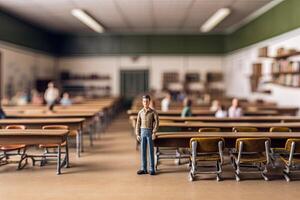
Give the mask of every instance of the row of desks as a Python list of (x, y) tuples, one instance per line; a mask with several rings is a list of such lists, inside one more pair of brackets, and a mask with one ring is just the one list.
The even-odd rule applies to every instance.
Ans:
[[(90, 100), (84, 103), (67, 107), (56, 106), (54, 111), (49, 112), (46, 106), (35, 106), (31, 105), (21, 106), (3, 106), (4, 110), (8, 118), (0, 120), (0, 126), (4, 127), (8, 125), (24, 125), (28, 128), (24, 130), (13, 131), (11, 130), (0, 130), (0, 145), (11, 144), (18, 144), (16, 143), (33, 145), (53, 143), (56, 144), (61, 144), (70, 134), (68, 133), (76, 132), (76, 148), (77, 156), (80, 157), (80, 152), (83, 152), (83, 133), (88, 131), (90, 138), (90, 143), (92, 146), (93, 138), (93, 134), (98, 131), (97, 128), (100, 123), (105, 126), (111, 119), (117, 108), (119, 99), (114, 97), (113, 99), (101, 100)], [(65, 132), (53, 132), (40, 129), (46, 125), (65, 125), (69, 127), (69, 131)], [(58, 162), (59, 164), (57, 169), (59, 174), (62, 166), (62, 162)], [(61, 161), (60, 155), (58, 160)], [(68, 160), (66, 157), (64, 160)]]
[[(259, 110), (257, 111), (245, 111), (243, 114), (246, 116), (273, 116), (278, 115), (280, 114), (276, 111), (270, 110)], [(165, 111), (157, 110), (157, 112), (159, 115), (160, 116), (180, 116), (182, 111), (183, 110), (173, 110)], [(215, 114), (215, 112), (214, 111), (204, 110), (194, 110), (193, 108), (192, 112), (193, 116), (214, 116)], [(129, 110), (127, 111), (128, 115), (137, 115), (139, 111), (140, 110)]]
[(254, 127), (258, 129), (260, 131), (268, 131), (272, 127), (287, 127), (292, 129), (292, 131), (300, 131), (300, 122), (275, 123), (259, 123), (239, 122), (229, 122), (225, 123), (217, 122), (212, 123), (206, 122), (198, 122), (180, 123), (166, 122), (162, 122), (159, 126), (159, 131), (163, 132), (178, 131), (198, 131), (200, 127), (201, 128), (220, 128), (222, 132), (223, 131), (231, 131), (235, 127)]
[(233, 132), (200, 132), (202, 133), (196, 132), (158, 132), (154, 141), (154, 145), (157, 147), (166, 147), (189, 148), (191, 138), (212, 137), (220, 137), (224, 138), (225, 142), (225, 146), (230, 148), (234, 147), (237, 138), (245, 138), (262, 137), (271, 139), (271, 147), (283, 147), (285, 141), (289, 138), (300, 138), (300, 132), (237, 132), (239, 133)]

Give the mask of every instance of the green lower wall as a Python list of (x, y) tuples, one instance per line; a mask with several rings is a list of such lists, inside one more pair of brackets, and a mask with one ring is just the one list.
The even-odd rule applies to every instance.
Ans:
[(42, 51), (55, 55), (60, 56), (95, 55), (113, 55), (136, 54), (222, 54), (233, 51), (284, 33), (300, 27), (300, 0), (285, 0), (264, 14), (229, 35), (149, 35), (140, 34), (134, 35), (95, 34), (81, 35), (62, 35), (54, 34), (33, 26), (6, 13), (0, 11), (0, 40)]
[(300, 27), (300, 0), (286, 0), (276, 6), (256, 19), (247, 24), (239, 29), (233, 33), (226, 36), (225, 41), (225, 51), (228, 52), (251, 45), (252, 44), (259, 42), (284, 33)]

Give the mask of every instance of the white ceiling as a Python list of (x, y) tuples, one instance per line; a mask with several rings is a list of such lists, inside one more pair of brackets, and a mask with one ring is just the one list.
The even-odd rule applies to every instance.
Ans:
[(71, 9), (76, 8), (80, 8), (86, 10), (95, 18), (110, 32), (123, 32), (164, 33), (199, 33), (200, 26), (218, 9), (224, 7), (229, 7), (233, 12), (212, 31), (214, 32), (224, 32), (229, 28), (239, 23), (253, 12), (271, 2), (273, 0), (0, 0), (0, 8), (30, 22), (50, 30), (54, 31), (71, 33), (86, 32), (92, 32), (91, 30), (75, 18), (70, 13)]

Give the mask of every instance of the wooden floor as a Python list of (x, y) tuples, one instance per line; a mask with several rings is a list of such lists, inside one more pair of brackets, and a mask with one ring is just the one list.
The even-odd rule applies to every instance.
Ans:
[[(66, 200), (85, 199), (89, 200), (110, 199), (128, 199), (132, 200), (137, 199), (149, 200), (162, 199), (228, 199), (232, 200), (237, 199), (266, 199), (272, 196), (272, 200), (280, 199), (295, 199), (299, 198), (300, 192), (300, 180), (288, 183), (279, 174), (273, 177), (273, 181), (265, 182), (258, 176), (249, 180), (238, 182), (235, 181), (232, 171), (223, 175), (225, 180), (221, 182), (216, 182), (213, 176), (202, 177), (206, 180), (198, 180), (192, 183), (187, 180), (187, 165), (175, 166), (174, 162), (168, 162), (161, 166), (161, 173), (153, 177), (148, 175), (142, 176), (137, 176), (136, 173), (139, 167), (139, 154), (135, 149), (135, 143), (134, 139), (130, 134), (130, 129), (127, 116), (123, 114), (116, 119), (103, 136), (95, 142), (95, 146), (91, 149), (87, 147), (86, 151), (79, 160), (76, 158), (74, 149), (72, 149), (71, 160), (71, 164), (72, 168), (63, 170), (63, 174), (58, 177), (55, 173), (55, 164), (41, 168), (37, 166), (33, 167), (29, 166), (21, 171), (16, 171), (16, 166), (14, 164), (0, 167), (0, 200), (9, 200), (20, 199), (24, 200), (41, 199), (45, 200), (57, 198)], [(230, 170), (231, 166), (226, 166)]]

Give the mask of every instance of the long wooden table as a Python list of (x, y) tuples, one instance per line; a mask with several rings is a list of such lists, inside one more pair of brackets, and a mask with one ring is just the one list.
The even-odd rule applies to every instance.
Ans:
[(3, 129), (5, 126), (12, 125), (25, 125), (27, 128), (32, 129), (41, 129), (43, 126), (48, 125), (65, 125), (69, 127), (70, 132), (76, 131), (77, 132), (76, 137), (76, 148), (77, 156), (80, 157), (80, 152), (83, 152), (83, 139), (82, 135), (83, 131), (83, 125), (86, 119), (82, 118), (37, 118), (35, 119), (0, 119), (0, 125)]
[(163, 122), (159, 124), (159, 130), (160, 132), (179, 131), (198, 131), (199, 128), (210, 128), (214, 127), (219, 128), (223, 131), (232, 131), (233, 126), (234, 127), (255, 127), (260, 131), (268, 131), (272, 127), (287, 127), (292, 129), (292, 131), (300, 131), (300, 122), (296, 122), (278, 123), (244, 123), (246, 122), (218, 123), (216, 122), (214, 123), (198, 122), (180, 123), (167, 122)]
[[(69, 163), (68, 142), (68, 135), (69, 131), (67, 130), (45, 130), (39, 129), (41, 130), (33, 129), (27, 129), (25, 130), (0, 130), (0, 145), (22, 144), (29, 145), (49, 144), (49, 143), (58, 145), (57, 146), (57, 174), (61, 174), (61, 170), (63, 166), (69, 167)], [(61, 154), (61, 144), (66, 141), (66, 150), (65, 157), (62, 161)]]
[[(258, 111), (245, 111), (244, 114), (246, 116), (271, 116), (278, 115), (278, 113), (277, 111), (267, 110), (260, 110)], [(159, 115), (160, 116), (180, 116), (182, 111), (183, 110), (172, 110), (164, 112), (165, 111), (157, 110), (157, 112)], [(216, 113), (212, 111), (200, 110), (192, 110), (192, 115), (195, 116), (214, 116), (215, 114)], [(139, 111), (140, 110), (129, 110), (127, 111), (128, 115), (137, 115)]]
[[(225, 139), (225, 146), (230, 148), (234, 147), (236, 138), (242, 138), (265, 137), (271, 139), (271, 147), (278, 147), (279, 144), (282, 147), (282, 143), (277, 143), (276, 139), (277, 140), (285, 140), (289, 138), (300, 138), (300, 132), (200, 132), (202, 133), (196, 132), (157, 132), (154, 141), (154, 146), (159, 147), (166, 147), (189, 148), (190, 144), (190, 139), (196, 137), (221, 137)], [(276, 141), (276, 142), (272, 143), (272, 141)]]
[(94, 112), (84, 112), (86, 113), (80, 112), (74, 112), (70, 113), (60, 112), (55, 112), (35, 113), (26, 113), (12, 112), (8, 112), (6, 113), (8, 118), (24, 118), (22, 119), (35, 118), (37, 119), (42, 118), (49, 118), (47, 119), (56, 118), (85, 118), (87, 127), (88, 127), (88, 131), (90, 140), (90, 145), (93, 146), (93, 140), (94, 136), (93, 136), (97, 126), (97, 122), (98, 114), (100, 113)]
[[(170, 116), (159, 116), (160, 121), (185, 122), (250, 122), (256, 123), (277, 122), (300, 122), (300, 117), (298, 116), (248, 116), (232, 118), (227, 117), (223, 118), (219, 118), (206, 116), (194, 116), (190, 117)], [(136, 121), (137, 120), (137, 116), (131, 116), (128, 118), (132, 121)]]

